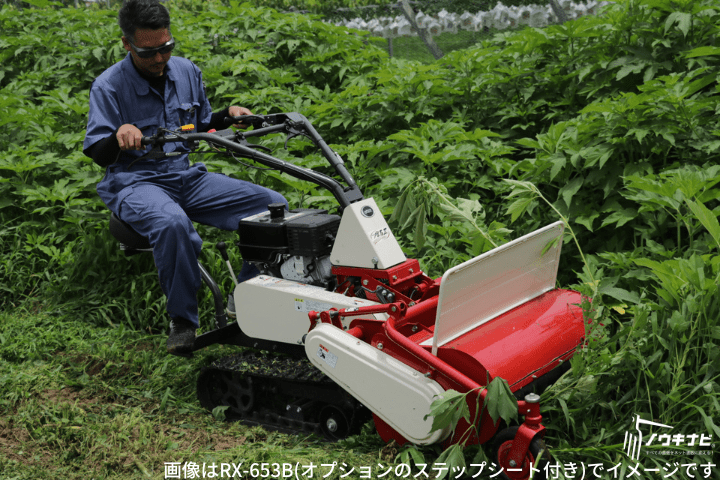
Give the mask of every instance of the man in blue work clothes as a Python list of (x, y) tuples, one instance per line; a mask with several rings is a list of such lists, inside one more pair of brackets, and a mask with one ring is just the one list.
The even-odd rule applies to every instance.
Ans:
[(167, 309), (171, 320), (167, 348), (171, 354), (190, 356), (198, 323), (197, 293), (202, 282), (197, 260), (203, 243), (193, 226), (194, 221), (226, 230), (236, 230), (241, 219), (267, 209), (268, 203), (287, 203), (283, 196), (269, 189), (208, 171), (202, 163), (190, 165), (186, 148), (182, 143), (164, 145), (164, 154), (173, 154), (160, 159), (141, 158), (147, 151), (141, 144), (141, 137), (153, 135), (160, 126), (173, 130), (192, 123), (200, 132), (223, 127), (224, 117), (252, 114), (248, 109), (234, 106), (213, 114), (205, 92), (200, 69), (187, 59), (170, 56), (175, 42), (171, 34), (169, 11), (156, 0), (125, 0), (118, 16), (126, 57), (100, 75), (91, 86), (89, 117), (83, 152), (107, 171), (97, 188), (99, 195), (113, 213), (150, 241), (161, 286), (168, 300)]

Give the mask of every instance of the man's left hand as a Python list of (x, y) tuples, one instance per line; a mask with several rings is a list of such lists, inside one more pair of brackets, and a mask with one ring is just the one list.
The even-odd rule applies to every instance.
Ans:
[[(244, 107), (234, 106), (230, 106), (228, 112), (229, 116), (234, 117), (244, 115), (252, 115), (252, 112), (248, 109)], [(239, 123), (232, 125), (236, 127), (244, 129), (248, 127), (248, 125), (242, 123)]]

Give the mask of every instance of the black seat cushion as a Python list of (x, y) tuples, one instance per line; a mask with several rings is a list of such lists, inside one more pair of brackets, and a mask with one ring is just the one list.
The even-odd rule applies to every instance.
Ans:
[(148, 249), (152, 248), (147, 238), (139, 234), (129, 225), (121, 220), (113, 213), (111, 213), (109, 228), (111, 233), (119, 242), (132, 249)]

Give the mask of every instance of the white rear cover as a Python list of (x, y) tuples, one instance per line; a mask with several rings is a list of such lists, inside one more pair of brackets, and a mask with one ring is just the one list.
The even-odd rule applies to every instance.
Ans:
[[(432, 342), (432, 353), (436, 356), (438, 347), (508, 311), (554, 288), (560, 255), (564, 226), (563, 222), (556, 222), (494, 249), (446, 271), (441, 282), (434, 335)], [(543, 250), (552, 241), (559, 237), (558, 241), (543, 254)]]
[(378, 349), (329, 324), (319, 324), (307, 335), (305, 347), (306, 354), (311, 362), (344, 389), (409, 441), (416, 444), (432, 444), (441, 441), (449, 435), (450, 427), (432, 431), (433, 417), (429, 416), (430, 406), (435, 398), (443, 393), (444, 389), (436, 382), (398, 360)]

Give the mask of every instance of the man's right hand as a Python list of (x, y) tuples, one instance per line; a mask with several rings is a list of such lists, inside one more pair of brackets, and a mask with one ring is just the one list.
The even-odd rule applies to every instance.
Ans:
[(118, 130), (116, 135), (120, 149), (123, 150), (141, 150), (143, 147), (141, 143), (142, 133), (138, 128), (130, 124), (123, 124)]

